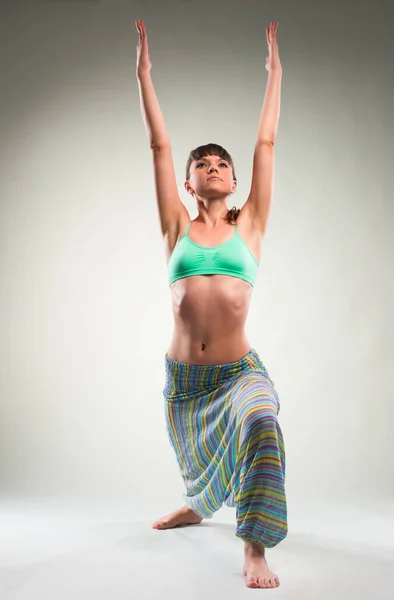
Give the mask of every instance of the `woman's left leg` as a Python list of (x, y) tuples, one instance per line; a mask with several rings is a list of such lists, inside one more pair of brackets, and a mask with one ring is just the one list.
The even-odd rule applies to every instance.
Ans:
[(232, 405), (233, 428), (237, 433), (237, 451), (235, 459), (235, 487), (234, 494), (237, 522), (236, 535), (246, 542), (250, 542), (269, 548), (275, 546), (287, 536), (287, 510), (285, 490), (285, 450), (282, 432), (278, 422), (279, 400), (270, 379), (261, 374), (247, 373), (237, 383)]
[(236, 450), (234, 474), (234, 497), (237, 519), (236, 535), (244, 541), (244, 567), (243, 572), (248, 587), (274, 588), (280, 585), (279, 579), (268, 567), (265, 555), (265, 548), (275, 546), (287, 536), (287, 512), (285, 490), (285, 452), (282, 432), (277, 417), (279, 410), (279, 399), (270, 379), (263, 374), (249, 373), (244, 375), (234, 388), (232, 403), (232, 428), (236, 435)]

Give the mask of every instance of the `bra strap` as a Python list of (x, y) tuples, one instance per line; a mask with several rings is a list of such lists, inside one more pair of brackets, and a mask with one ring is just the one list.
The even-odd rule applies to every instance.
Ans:
[(187, 235), (190, 229), (192, 221), (191, 223), (191, 220), (184, 235)]

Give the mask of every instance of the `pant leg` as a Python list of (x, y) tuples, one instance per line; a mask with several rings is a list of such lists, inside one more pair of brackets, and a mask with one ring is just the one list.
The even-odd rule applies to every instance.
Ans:
[(234, 391), (232, 410), (233, 427), (237, 432), (237, 444), (235, 462), (235, 484), (234, 495), (237, 521), (236, 536), (246, 541), (257, 543), (265, 547), (274, 547), (287, 536), (287, 509), (285, 491), (285, 450), (282, 432), (278, 422), (279, 400), (270, 379), (259, 373), (244, 374)]
[(189, 400), (165, 402), (165, 409), (166, 424), (170, 442), (174, 450), (180, 471), (186, 490), (183, 496), (186, 505), (198, 515), (206, 519), (211, 518), (215, 513), (229, 497), (233, 489), (234, 471), (235, 462), (236, 434), (230, 422), (231, 406), (230, 399), (232, 395), (232, 380), (213, 391)]

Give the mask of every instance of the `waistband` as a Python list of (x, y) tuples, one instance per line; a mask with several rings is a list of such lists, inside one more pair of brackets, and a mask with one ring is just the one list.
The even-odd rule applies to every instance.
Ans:
[(233, 377), (245, 372), (257, 371), (261, 373), (273, 383), (270, 379), (266, 368), (255, 349), (251, 348), (247, 354), (239, 360), (229, 363), (210, 365), (200, 365), (180, 362), (170, 358), (165, 353), (166, 384), (163, 392), (165, 397), (173, 397), (179, 394), (203, 391), (208, 391), (217, 387)]

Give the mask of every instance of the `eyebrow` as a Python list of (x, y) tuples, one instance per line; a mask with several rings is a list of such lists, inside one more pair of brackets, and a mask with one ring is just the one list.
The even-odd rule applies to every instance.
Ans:
[[(217, 158), (217, 160), (221, 162), (223, 161), (228, 163), (230, 162), (223, 158)], [(206, 161), (209, 159), (205, 158), (199, 158), (201, 159), (197, 159), (196, 162), (202, 161)]]

